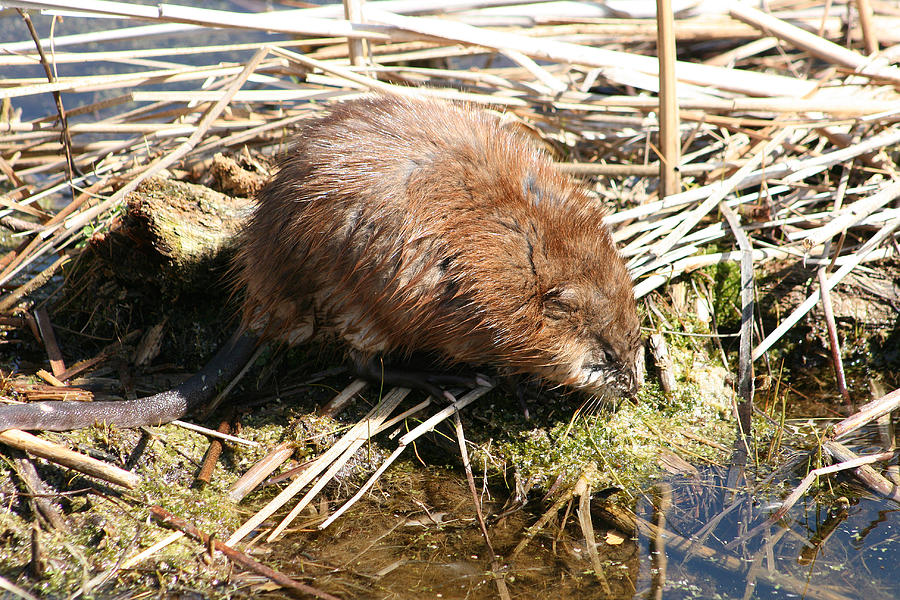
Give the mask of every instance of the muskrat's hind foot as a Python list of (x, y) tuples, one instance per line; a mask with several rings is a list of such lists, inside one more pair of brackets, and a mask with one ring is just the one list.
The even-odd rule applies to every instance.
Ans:
[(354, 373), (359, 377), (374, 383), (384, 383), (389, 385), (421, 390), (436, 398), (443, 398), (451, 402), (456, 402), (456, 397), (442, 386), (465, 387), (473, 387), (486, 384), (486, 380), (483, 376), (477, 375), (470, 376), (411, 369), (401, 369), (385, 366), (379, 358), (375, 357), (367, 359), (354, 357), (351, 362)]

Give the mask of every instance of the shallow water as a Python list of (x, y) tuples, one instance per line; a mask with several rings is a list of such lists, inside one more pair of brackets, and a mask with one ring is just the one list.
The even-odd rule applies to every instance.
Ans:
[[(502, 486), (477, 483), (498, 563), (492, 564), (474, 515), (472, 498), (461, 470), (412, 465), (386, 477), (371, 495), (323, 533), (316, 530), (317, 514), (272, 547), (266, 561), (281, 565), (285, 573), (311, 575), (316, 586), (346, 598), (497, 598), (496, 572), (501, 574), (513, 598), (737, 598), (890, 599), (900, 597), (900, 581), (895, 570), (900, 561), (900, 505), (863, 490), (851, 477), (838, 476), (813, 487), (777, 525), (747, 538), (745, 533), (764, 521), (807, 472), (806, 457), (798, 452), (788, 468), (774, 473), (771, 484), (759, 483), (752, 492), (740, 487), (734, 494), (727, 489), (728, 468), (712, 468), (687, 476), (673, 476), (630, 505), (637, 517), (653, 524), (659, 517), (655, 492), (667, 488), (672, 503), (665, 513), (665, 529), (676, 536), (664, 536), (664, 561), (656, 550), (657, 537), (647, 528), (629, 536), (605, 520), (603, 493), (592, 495), (591, 515), (602, 575), (596, 575), (577, 516), (578, 503), (560, 511), (515, 558), (510, 558), (515, 547), (550, 504), (536, 495), (524, 506), (512, 504)], [(846, 443), (859, 452), (873, 451), (881, 435), (871, 427)], [(742, 537), (743, 541), (725, 549), (726, 544)]]

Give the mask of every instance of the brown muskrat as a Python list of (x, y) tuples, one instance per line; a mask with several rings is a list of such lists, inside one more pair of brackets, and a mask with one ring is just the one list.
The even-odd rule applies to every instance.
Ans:
[[(504, 127), (497, 115), (465, 105), (389, 96), (373, 96), (336, 104), (326, 115), (305, 122), (275, 176), (260, 191), (257, 209), (240, 237), (233, 274), (244, 295), (242, 331), (203, 370), (177, 389), (134, 401), (94, 403), (45, 402), (0, 409), (0, 429), (70, 429), (101, 422), (130, 426), (167, 422), (179, 417), (206, 399), (220, 380), (230, 378), (252, 351), (258, 339), (296, 344), (315, 338), (334, 338), (346, 345), (355, 364), (373, 377), (383, 375), (373, 360), (384, 355), (433, 354), (448, 363), (486, 364), (506, 374), (523, 373), (594, 394), (633, 393), (641, 382), (642, 346), (631, 280), (603, 220), (604, 210), (568, 177), (555, 170), (548, 156), (522, 135)], [(385, 371), (387, 384), (433, 386), (406, 373)]]

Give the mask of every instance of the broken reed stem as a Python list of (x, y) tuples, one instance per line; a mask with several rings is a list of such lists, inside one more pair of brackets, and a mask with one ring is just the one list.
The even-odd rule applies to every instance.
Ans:
[(170, 421), (170, 423), (191, 431), (216, 439), (227, 441), (240, 445), (255, 447), (260, 445), (259, 442), (244, 439), (219, 430), (215, 430), (180, 420), (176, 420)]
[[(576, 64), (589, 67), (601, 67), (612, 69), (606, 76), (615, 81), (620, 79), (619, 69), (626, 71), (630, 70), (656, 77), (659, 71), (658, 61), (651, 57), (549, 39), (536, 39), (527, 35), (482, 29), (459, 22), (442, 19), (421, 17), (406, 17), (375, 8), (370, 5), (363, 8), (369, 21), (387, 24), (416, 34), (489, 48), (496, 51), (508, 49), (516, 50), (534, 59)], [(814, 90), (814, 84), (787, 77), (771, 75), (739, 69), (728, 69), (677, 60), (676, 64), (680, 80), (697, 85), (706, 85), (725, 90), (759, 96), (772, 96), (776, 88), (780, 95), (804, 95)], [(634, 78), (625, 78), (622, 83), (634, 82)]]
[(692, 204), (709, 197), (719, 194), (724, 198), (730, 190), (739, 191), (766, 181), (783, 178), (789, 181), (797, 181), (820, 172), (834, 165), (842, 163), (858, 156), (871, 153), (900, 143), (900, 129), (880, 134), (847, 147), (807, 158), (783, 160), (773, 164), (767, 164), (766, 168), (750, 172), (735, 182), (728, 179), (685, 191), (665, 199), (644, 204), (635, 208), (618, 211), (606, 217), (605, 222), (610, 225), (653, 214), (666, 210)]
[(145, 559), (151, 556), (167, 546), (184, 537), (186, 534), (181, 531), (176, 531), (166, 536), (162, 539), (121, 563), (120, 568), (124, 570), (129, 569), (138, 564)]
[[(368, 439), (370, 434), (383, 420), (387, 418), (409, 391), (404, 388), (395, 388), (384, 397), (363, 419), (348, 430), (341, 439), (315, 460), (313, 464), (295, 479), (278, 495), (234, 532), (226, 543), (232, 545), (238, 543), (296, 495), (331, 465), (342, 458), (346, 453), (347, 448), (356, 445), (357, 448)], [(319, 480), (321, 485), (327, 483), (324, 477)]]
[(318, 410), (318, 414), (321, 416), (333, 417), (342, 410), (347, 404), (367, 387), (368, 383), (365, 379), (357, 378), (350, 383), (340, 392)]
[(580, 498), (576, 512), (580, 528), (585, 539), (585, 545), (591, 564), (594, 575), (607, 598), (614, 597), (599, 556), (590, 508), (591, 492), (591, 484), (586, 474), (582, 472), (574, 488), (574, 494)]
[[(797, 487), (782, 501), (781, 506), (764, 521), (753, 528), (745, 534), (727, 543), (724, 548), (728, 550), (768, 529), (782, 519), (819, 477), (845, 470), (854, 469), (857, 475), (864, 468), (868, 470), (864, 477), (869, 480), (870, 472), (884, 479), (868, 466), (871, 463), (889, 460), (894, 456), (894, 452), (885, 452), (870, 456), (860, 457), (853, 453), (838, 443), (833, 441), (824, 443), (823, 448), (836, 459), (841, 462), (832, 465), (815, 469), (809, 472)], [(865, 479), (861, 477), (865, 484)]]
[(239, 502), (279, 467), (293, 455), (295, 445), (291, 442), (282, 442), (274, 448), (261, 460), (257, 462), (229, 488), (228, 497), (235, 503)]
[(46, 284), (52, 277), (58, 269), (72, 258), (67, 254), (65, 254), (56, 259), (53, 263), (31, 279), (0, 300), (0, 314), (8, 312), (25, 296)]
[(216, 103), (208, 111), (197, 125), (190, 137), (173, 151), (156, 160), (137, 176), (116, 192), (109, 199), (69, 220), (65, 225), (71, 233), (107, 211), (121, 201), (129, 193), (135, 190), (139, 184), (177, 161), (189, 153), (203, 137), (216, 118), (222, 113), (233, 97), (251, 75), (268, 52), (268, 48), (264, 47), (257, 51), (231, 83)]
[(741, 265), (741, 332), (739, 350), (739, 373), (738, 392), (740, 399), (738, 407), (738, 438), (741, 444), (741, 455), (745, 461), (749, 454), (753, 407), (754, 385), (753, 362), (751, 358), (752, 336), (754, 309), (754, 288), (752, 244), (741, 227), (739, 217), (723, 202), (718, 206), (731, 228), (742, 254)]
[(731, 16), (795, 46), (823, 60), (848, 68), (861, 75), (887, 79), (895, 84), (900, 82), (900, 69), (875, 62), (857, 52), (850, 50), (778, 18), (744, 4), (733, 2), (728, 6)]
[(474, 479), (467, 449), (465, 437), (458, 410), (453, 415), (455, 430), (468, 485), (472, 498), (478, 523), (488, 550), (490, 554), (491, 574), (496, 584), (501, 600), (510, 600), (511, 598), (503, 573), (503, 566), (499, 560), (491, 542)]
[[(127, 194), (135, 190), (140, 183), (171, 165), (186, 155), (196, 146), (212, 124), (230, 102), (232, 98), (256, 69), (268, 52), (267, 47), (262, 47), (255, 54), (223, 93), (221, 98), (210, 108), (194, 129), (190, 137), (172, 152), (157, 159), (135, 177), (131, 179), (108, 199), (93, 207), (83, 211), (65, 222), (65, 229), (55, 233), (52, 241), (38, 246), (43, 238), (39, 235), (33, 239), (29, 247), (30, 255), (24, 252), (20, 254), (15, 269), (20, 270), (54, 247), (60, 247), (85, 225), (106, 212), (124, 199)], [(0, 313), (10, 307), (17, 300), (7, 297), (0, 304)], [(8, 265), (4, 271), (3, 282), (14, 274), (13, 265)]]
[(369, 419), (364, 422), (365, 427), (355, 439), (351, 438), (346, 448), (343, 452), (319, 478), (301, 499), (272, 531), (266, 539), (271, 542), (278, 538), (286, 528), (300, 513), (336, 475), (339, 471), (371, 437), (405, 397), (409, 394), (410, 390), (406, 388), (393, 388), (382, 400), (379, 404), (380, 409)]
[(657, 376), (660, 387), (664, 394), (669, 394), (676, 388), (676, 381), (673, 363), (667, 348), (666, 340), (661, 333), (653, 333), (648, 336), (648, 348), (657, 372)]
[[(362, 66), (368, 64), (367, 55), (367, 42), (361, 38), (347, 38), (350, 62), (354, 66)], [(364, 23), (362, 7), (365, 0), (343, 0), (344, 16), (346, 20), (352, 23)]]
[(661, 179), (660, 194), (661, 199), (680, 192), (680, 175), (677, 169), (680, 162), (680, 151), (681, 147), (675, 72), (676, 54), (674, 28), (674, 17), (670, 0), (656, 0), (657, 16), (657, 49), (659, 64), (659, 101), (660, 105), (659, 120), (659, 133), (661, 154), (659, 175)]
[(878, 494), (894, 501), (900, 502), (900, 486), (891, 482), (871, 467), (871, 463), (890, 460), (896, 457), (896, 451), (890, 451), (861, 457), (839, 442), (830, 439), (823, 444), (824, 450), (836, 460), (845, 465), (854, 465), (854, 475), (865, 485)]
[(319, 529), (325, 529), (345, 512), (367, 492), (394, 461), (400, 456), (407, 446), (423, 435), (431, 431), (441, 422), (467, 406), (492, 389), (493, 385), (488, 386), (480, 386), (470, 391), (451, 405), (433, 415), (405, 434), (398, 441), (398, 446), (394, 451), (378, 468), (349, 500), (319, 525)]
[(873, 12), (869, 0), (856, 0), (856, 6), (866, 52), (870, 56), (879, 51), (879, 44), (872, 21), (872, 16)]
[(726, 196), (733, 191), (773, 152), (780, 147), (781, 143), (794, 129), (786, 128), (777, 133), (772, 139), (757, 145), (758, 151), (736, 172), (719, 186), (711, 186), (710, 195), (695, 209), (688, 214), (679, 226), (672, 231), (661, 241), (651, 247), (648, 255), (657, 259), (670, 250), (714, 208), (719, 205)]
[(37, 437), (26, 432), (14, 429), (10, 429), (0, 433), (0, 442), (96, 478), (130, 489), (136, 488), (141, 483), (141, 478), (134, 474), (114, 466)]
[(858, 429), (868, 423), (894, 411), (900, 409), (900, 387), (882, 397), (866, 404), (859, 408), (856, 413), (834, 425), (832, 429), (832, 435), (836, 440), (847, 435)]
[(851, 405), (851, 398), (847, 386), (844, 372), (840, 342), (833, 313), (830, 292), (826, 285), (827, 271), (827, 265), (822, 265), (817, 270), (817, 277), (824, 315), (829, 338), (830, 348), (837, 386), (845, 405), (849, 409)]

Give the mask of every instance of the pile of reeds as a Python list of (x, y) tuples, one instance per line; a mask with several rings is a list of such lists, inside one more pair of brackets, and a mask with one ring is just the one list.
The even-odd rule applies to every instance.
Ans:
[[(739, 4), (725, 13), (678, 17), (674, 29), (678, 52), (692, 59), (672, 62), (677, 92), (665, 100), (681, 109), (675, 156), (660, 155), (658, 79), (654, 21), (607, 17), (591, 5), (467, 1), (431, 7), (396, 0), (366, 3), (358, 19), (345, 20), (339, 5), (250, 15), (169, 5), (85, 2), (5, 2), (10, 6), (75, 16), (130, 17), (140, 23), (112, 31), (45, 38), (39, 54), (33, 41), (0, 44), (0, 97), (7, 103), (0, 129), (0, 181), (6, 185), (1, 222), (18, 233), (21, 245), (3, 258), (0, 284), (19, 282), (0, 303), (7, 312), (58, 268), (86, 225), (102, 223), (136, 184), (165, 168), (186, 170), (216, 152), (279, 145), (285, 130), (327, 102), (372, 91), (466, 100), (507, 112), (536, 130), (556, 148), (563, 170), (600, 177), (599, 194), (619, 208), (610, 218), (637, 280), (640, 297), (681, 273), (740, 255), (707, 252), (734, 234), (715, 211), (749, 204), (756, 208), (740, 226), (751, 235), (754, 263), (784, 258), (829, 265), (829, 289), (857, 264), (892, 254), (896, 215), (892, 200), (900, 194), (891, 153), (900, 138), (896, 127), (900, 70), (889, 63), (900, 45), (871, 56), (827, 40), (844, 30), (851, 41), (862, 36), (869, 51), (900, 42), (900, 15), (880, 14), (845, 25), (847, 7), (835, 4), (827, 12), (794, 2), (769, 15)], [(297, 40), (204, 47), (197, 40), (210, 27), (282, 32)], [(59, 111), (28, 121), (16, 120), (14, 108), (44, 94), (57, 95)], [(55, 73), (66, 64), (128, 66), (119, 73), (58, 78)], [(95, 52), (82, 50), (88, 42), (146, 38), (146, 49)], [(212, 52), (256, 50), (247, 62), (190, 65)], [(680, 176), (680, 188), (662, 198), (656, 183), (661, 163)], [(102, 101), (66, 110), (66, 92), (102, 91)], [(75, 198), (55, 210), (40, 207), (38, 200), (70, 188)], [(153, 48), (154, 35), (181, 33), (184, 46)], [(45, 64), (46, 77), (16, 78), (16, 66)], [(754, 349), (757, 357), (785, 332), (781, 327)], [(30, 31), (20, 16), (9, 10), (4, 19), (18, 19), (22, 38)], [(37, 274), (35, 267), (53, 256), (61, 257)], [(159, 85), (177, 83), (179, 90), (159, 90)]]

